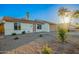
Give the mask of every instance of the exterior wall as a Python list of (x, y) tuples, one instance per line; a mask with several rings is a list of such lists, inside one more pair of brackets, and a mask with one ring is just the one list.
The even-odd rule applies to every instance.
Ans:
[(56, 31), (56, 25), (52, 24), (50, 24), (49, 27), (50, 27), (50, 31)]
[[(27, 33), (34, 32), (33, 29), (33, 24), (31, 24), (21, 23), (21, 30), (14, 30), (14, 22), (5, 22), (4, 27), (4, 31), (5, 29), (4, 34), (7, 35), (12, 35), (12, 33), (20, 34), (24, 31)], [(49, 24), (47, 22), (46, 24), (42, 24), (42, 29), (37, 29), (37, 25), (36, 23), (36, 28), (35, 32), (49, 32), (50, 30)]]
[(21, 23), (21, 30), (14, 30), (14, 23), (12, 22), (5, 22), (4, 26), (5, 30), (5, 33), (3, 34), (8, 35), (12, 35), (12, 33), (21, 34), (24, 30), (27, 34), (29, 32), (33, 32), (32, 28), (33, 30), (33, 26), (34, 25), (30, 24)]
[(47, 22), (46, 24), (42, 24), (42, 29), (37, 29), (37, 23), (36, 26), (36, 32), (49, 32), (50, 31), (49, 28), (49, 24)]
[(21, 30), (27, 32), (25, 33), (33, 32), (33, 24), (31, 24), (21, 23)]
[(14, 27), (13, 29), (14, 26), (12, 22), (5, 22), (4, 27), (5, 32), (4, 30), (5, 33), (3, 34), (7, 35), (11, 35), (14, 31)]

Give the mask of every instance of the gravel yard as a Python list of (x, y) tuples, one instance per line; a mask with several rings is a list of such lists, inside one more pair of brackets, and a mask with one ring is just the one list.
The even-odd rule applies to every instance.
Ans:
[[(0, 53), (4, 53), (8, 54), (6, 53), (13, 54), (40, 54), (41, 52), (41, 50), (46, 43), (51, 47), (53, 51), (51, 52), (57, 54), (63, 53), (61, 54), (65, 53), (69, 54), (67, 53), (79, 53), (79, 35), (77, 34), (78, 35), (74, 35), (70, 33), (69, 32), (69, 37), (67, 38), (67, 42), (63, 44), (62, 44), (58, 41), (56, 37), (56, 33), (55, 32), (51, 32), (49, 33), (29, 33), (22, 35), (8, 36), (3, 36), (5, 37), (1, 36), (0, 39), (0, 50), (1, 52)], [(41, 34), (42, 34), (42, 37), (38, 36)], [(19, 38), (15, 40), (16, 37), (17, 37)]]
[[(14, 50), (25, 45), (28, 45), (33, 43), (34, 44), (33, 42), (37, 43), (36, 42), (38, 43), (39, 41), (41, 45), (43, 43), (46, 41), (47, 42), (55, 38), (53, 37), (52, 39), (52, 36), (55, 36), (48, 33), (29, 33), (27, 34), (22, 35), (8, 36), (2, 37), (0, 40), (1, 44), (0, 42), (0, 51), (9, 51)], [(14, 40), (15, 36), (16, 37), (20, 38), (18, 40)], [(39, 37), (40, 34), (44, 35), (42, 36), (44, 37)], [(26, 53), (28, 53), (27, 51)], [(48, 39), (49, 39), (49, 40), (48, 41)], [(37, 45), (37, 44), (36, 43), (36, 45)]]

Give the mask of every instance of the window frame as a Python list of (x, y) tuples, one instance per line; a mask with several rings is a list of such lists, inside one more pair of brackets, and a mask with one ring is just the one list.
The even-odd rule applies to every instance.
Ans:
[(37, 29), (41, 30), (42, 28), (42, 24), (37, 24)]
[(15, 22), (14, 25), (14, 30), (21, 30), (21, 23), (19, 22)]

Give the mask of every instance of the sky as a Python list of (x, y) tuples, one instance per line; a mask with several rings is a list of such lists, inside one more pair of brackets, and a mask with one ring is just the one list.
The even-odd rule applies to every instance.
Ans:
[(0, 4), (0, 17), (6, 16), (18, 18), (24, 18), (26, 16), (26, 12), (29, 12), (30, 14), (30, 20), (35, 20), (36, 19), (40, 20), (44, 20), (57, 23), (58, 21), (58, 10), (62, 7), (69, 8), (67, 9), (74, 10), (79, 10), (79, 5), (77, 4)]

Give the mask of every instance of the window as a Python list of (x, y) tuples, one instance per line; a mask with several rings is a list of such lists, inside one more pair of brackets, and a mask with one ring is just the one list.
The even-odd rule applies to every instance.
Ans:
[(20, 25), (22, 24), (18, 23), (14, 23), (14, 30), (21, 30), (21, 26)]
[(37, 24), (37, 29), (42, 29), (42, 25), (41, 24)]

